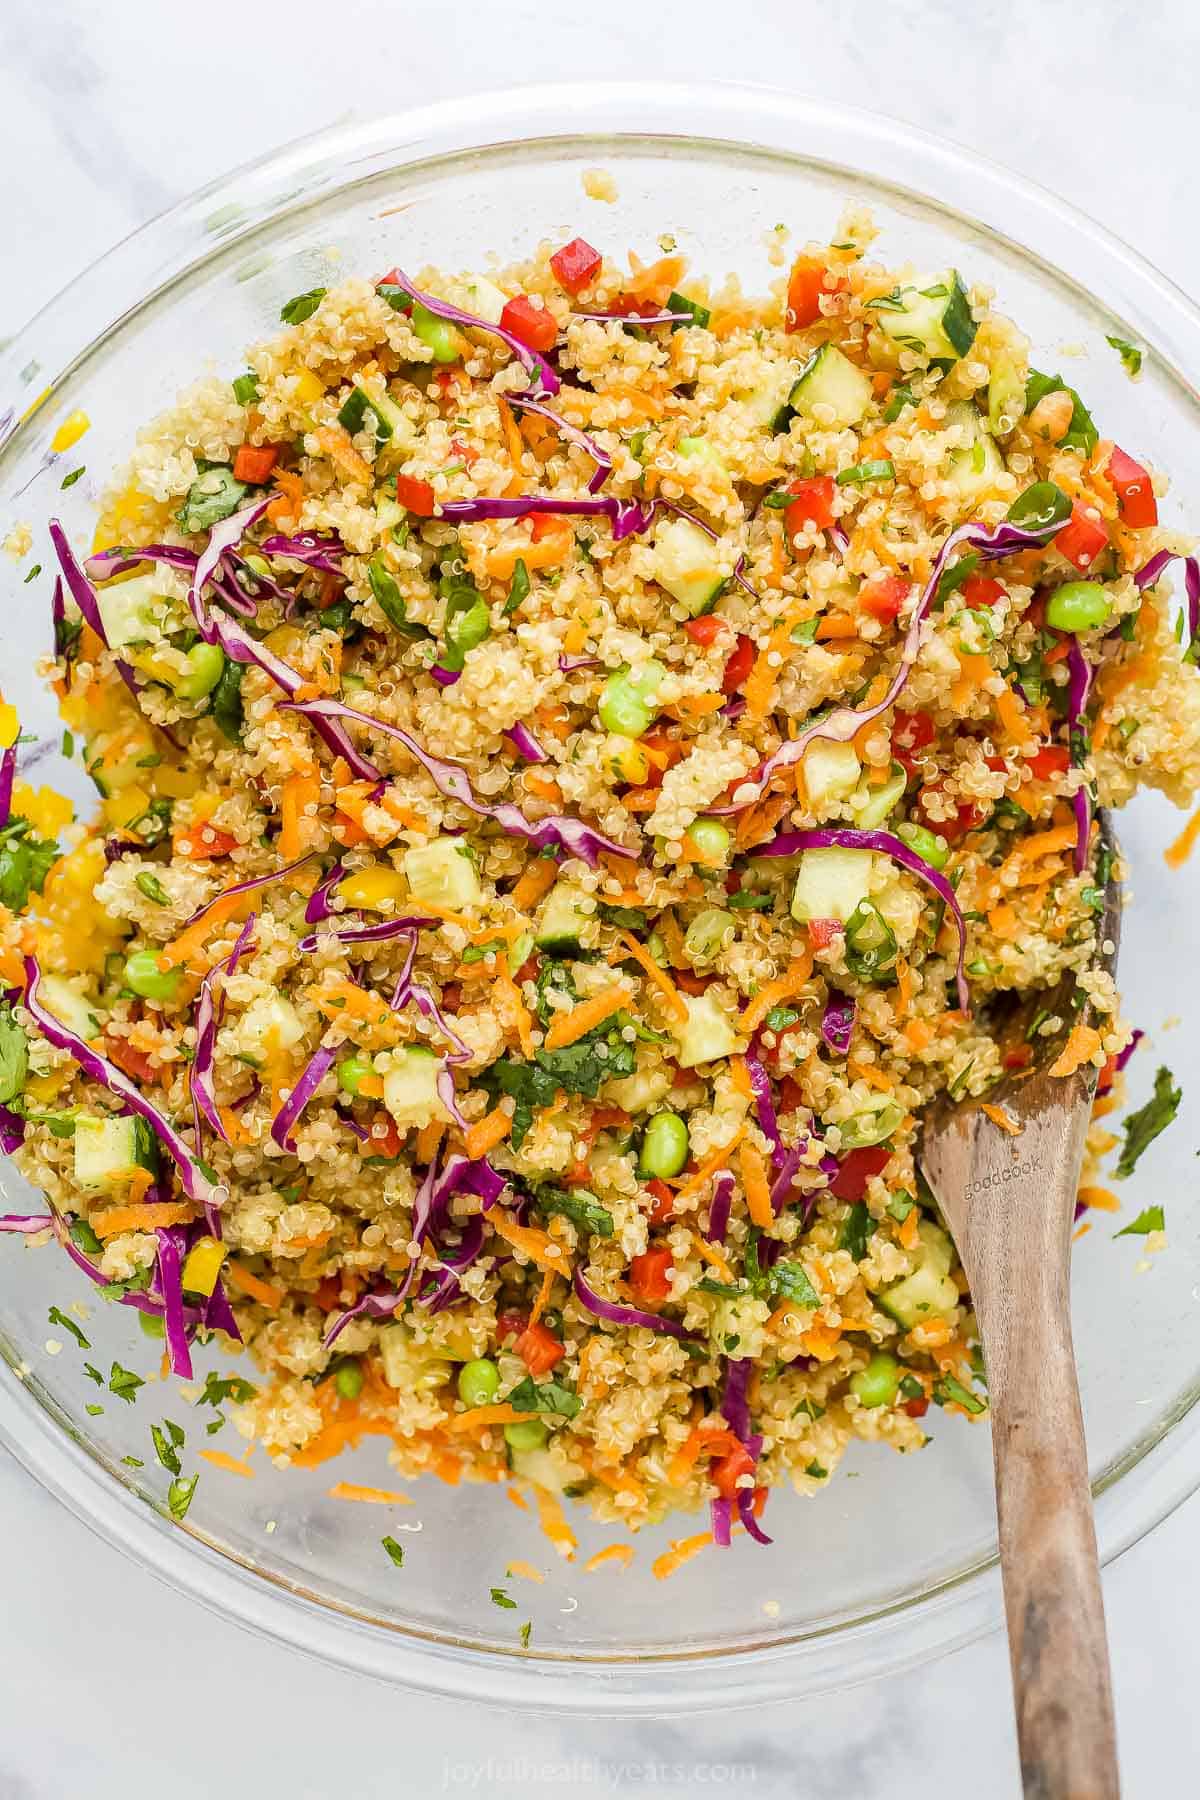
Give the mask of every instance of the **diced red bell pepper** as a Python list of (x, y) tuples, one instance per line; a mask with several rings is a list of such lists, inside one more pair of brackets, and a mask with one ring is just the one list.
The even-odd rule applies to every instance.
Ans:
[(850, 1202), (862, 1200), (869, 1180), (883, 1171), (891, 1157), (891, 1151), (884, 1145), (852, 1149), (841, 1159), (838, 1171), (830, 1184), (830, 1190), (836, 1198)]
[(460, 458), (470, 468), (480, 458), (480, 451), (473, 446), (456, 437), (451, 439), (450, 448), (453, 454)]
[(757, 652), (753, 639), (744, 634), (738, 634), (736, 645), (726, 663), (722, 678), (722, 691), (727, 695), (736, 694), (744, 684), (753, 666)]
[(233, 475), (235, 480), (253, 485), (260, 485), (268, 481), (279, 458), (280, 450), (278, 445), (266, 445), (259, 447), (243, 444), (236, 453), (233, 465)]
[(686, 620), (684, 630), (692, 642), (702, 647), (710, 647), (727, 627), (725, 621), (715, 614), (708, 614), (697, 618)]
[(317, 607), (321, 610), (340, 601), (346, 585), (346, 579), (328, 570), (322, 576), (317, 599)]
[(520, 1336), (526, 1329), (528, 1320), (525, 1314), (511, 1308), (502, 1310), (497, 1317), (496, 1333), (498, 1341), (502, 1344)]
[(920, 755), (933, 741), (936, 735), (936, 728), (929, 714), (919, 711), (897, 713), (892, 732), (892, 755), (902, 764), (911, 779)]
[(1148, 470), (1115, 445), (1109, 457), (1107, 472), (1117, 498), (1123, 523), (1136, 528), (1152, 526), (1158, 523), (1157, 504)]
[(1043, 745), (1027, 759), (1027, 767), (1030, 774), (1035, 780), (1050, 780), (1065, 772), (1070, 764), (1070, 756), (1067, 747), (1058, 745)]
[(784, 530), (789, 539), (804, 528), (826, 529), (834, 523), (833, 501), (837, 485), (832, 477), (812, 477), (799, 479), (790, 483), (786, 491), (795, 497), (784, 511)]
[(987, 816), (986, 809), (974, 803), (958, 804), (948, 818), (933, 817), (926, 805), (930, 795), (943, 793), (944, 787), (943, 782), (935, 782), (922, 789), (916, 803), (919, 822), (951, 843), (957, 841), (979, 826)]
[(629, 1278), (631, 1288), (638, 1299), (648, 1304), (659, 1304), (667, 1298), (669, 1291), (669, 1275), (673, 1265), (673, 1254), (667, 1246), (650, 1248), (630, 1261)]
[(783, 1075), (779, 1085), (779, 1096), (777, 1110), (781, 1115), (796, 1111), (805, 1104), (802, 1087), (796, 1079), (789, 1075)]
[(195, 860), (220, 858), (229, 855), (238, 845), (238, 840), (233, 836), (206, 823), (202, 823), (193, 827), (173, 840), (176, 853)]
[(712, 975), (702, 976), (686, 970), (674, 969), (673, 978), (676, 986), (686, 993), (694, 997), (704, 994), (714, 978)]
[(537, 1376), (547, 1373), (560, 1361), (564, 1354), (564, 1345), (544, 1324), (539, 1321), (528, 1325), (515, 1341), (512, 1349), (522, 1360), (532, 1375)]
[(550, 264), (560, 285), (572, 295), (577, 294), (594, 280), (602, 265), (602, 254), (581, 238), (576, 237), (550, 256)]
[(372, 1118), (369, 1138), (361, 1143), (361, 1154), (393, 1160), (398, 1157), (403, 1147), (405, 1134), (400, 1131), (394, 1119), (384, 1109), (377, 1109)]
[(842, 923), (835, 919), (818, 918), (806, 921), (810, 944), (813, 949), (821, 949), (829, 947), (844, 931)]
[(561, 516), (550, 514), (533, 514), (529, 520), (531, 541), (537, 542), (550, 537), (559, 537), (570, 532), (569, 522)]
[(1053, 538), (1054, 547), (1082, 573), (1086, 573), (1108, 547), (1109, 541), (1107, 530), (1102, 520), (1092, 518), (1079, 502), (1074, 502), (1070, 519)]
[(925, 1396), (914, 1398), (903, 1403), (903, 1409), (910, 1417), (919, 1418), (925, 1416), (929, 1408), (929, 1399)]
[(152, 1065), (149, 1055), (134, 1048), (126, 1038), (113, 1036), (104, 1038), (105, 1055), (128, 1076), (141, 1084), (155, 1084), (161, 1080), (161, 1071)]
[(427, 518), (433, 516), (436, 504), (436, 497), (432, 485), (425, 480), (398, 473), (395, 480), (396, 502), (417, 517)]
[(895, 621), (909, 592), (909, 583), (900, 577), (887, 573), (873, 575), (863, 582), (857, 595), (858, 606), (883, 623)]
[(531, 349), (543, 353), (553, 347), (558, 335), (558, 326), (553, 314), (543, 306), (536, 306), (526, 295), (518, 295), (507, 302), (502, 311), (499, 323), (504, 330), (512, 334)]
[(1005, 1069), (1015, 1070), (1028, 1067), (1033, 1059), (1033, 1048), (1027, 1044), (1020, 1044), (1005, 1053), (1003, 1060)]
[(738, 1483), (744, 1477), (753, 1473), (756, 1461), (745, 1446), (739, 1443), (735, 1448), (710, 1465), (709, 1476), (721, 1496), (728, 1500), (736, 1499), (739, 1493)]
[(789, 277), (785, 329), (790, 332), (804, 330), (822, 316), (819, 302), (822, 296), (843, 291), (847, 284), (844, 276), (838, 276), (832, 285), (826, 285), (827, 265), (817, 257), (800, 256), (794, 263)]
[(654, 1204), (649, 1215), (649, 1223), (654, 1226), (662, 1226), (670, 1220), (675, 1211), (676, 1193), (663, 1180), (656, 1178), (646, 1183), (647, 1189), (654, 1199)]
[(991, 607), (1006, 597), (1006, 590), (1001, 582), (992, 577), (974, 574), (964, 582), (961, 591), (963, 599), (967, 607), (973, 610), (983, 610)]

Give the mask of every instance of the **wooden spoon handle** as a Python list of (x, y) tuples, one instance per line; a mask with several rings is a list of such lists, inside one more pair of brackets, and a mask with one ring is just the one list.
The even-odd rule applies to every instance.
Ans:
[(1044, 1332), (1027, 1315), (1019, 1341), (1010, 1345), (1000, 1391), (991, 1393), (1000, 1545), (1023, 1785), (1027, 1800), (1115, 1800), (1120, 1791), (1102, 1595), (1081, 1413), (1064, 1295), (1063, 1307), (1039, 1312)]

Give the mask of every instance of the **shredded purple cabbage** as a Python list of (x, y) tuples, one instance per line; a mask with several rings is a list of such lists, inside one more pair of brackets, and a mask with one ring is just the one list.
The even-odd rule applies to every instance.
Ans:
[(0, 759), (0, 828), (8, 824), (11, 815), (13, 788), (17, 763), (17, 750), (15, 743), (5, 748)]
[(681, 1323), (641, 1309), (605, 1300), (590, 1287), (579, 1267), (574, 1270), (573, 1281), (576, 1294), (584, 1306), (599, 1318), (618, 1325), (645, 1327), (657, 1333), (688, 1339), (692, 1335)]
[(181, 928), (181, 935), (202, 918), (217, 904), (233, 896), (251, 892), (283, 879), (311, 860), (314, 852), (308, 852), (303, 856), (267, 874), (235, 883), (205, 902), (190, 915)]
[(731, 1547), (731, 1534), (733, 1502), (721, 1497), (715, 1497), (710, 1502), (711, 1529), (714, 1544), (718, 1547), (727, 1548)]
[(109, 645), (95, 591), (71, 547), (60, 521), (56, 518), (48, 521), (48, 533), (58, 558), (66, 585), (83, 619), (113, 656), (114, 663), (123, 681), (135, 696), (140, 692), (140, 684), (128, 663), (114, 654)]
[(774, 1540), (763, 1531), (756, 1518), (753, 1509), (756, 1491), (748, 1490), (740, 1490), (737, 1497), (737, 1506), (740, 1521), (749, 1536), (762, 1546), (770, 1546)]
[(593, 866), (602, 851), (628, 857), (630, 852), (580, 821), (564, 815), (552, 815), (534, 824), (511, 801), (488, 805), (476, 796), (465, 771), (457, 764), (431, 754), (408, 732), (332, 699), (282, 702), (280, 710), (293, 711), (315, 720), (349, 719), (399, 741), (428, 772), (441, 794), (455, 800), (480, 817), (490, 818), (509, 834), (526, 838), (540, 848), (556, 844)]
[(182, 1261), (180, 1241), (183, 1235), (177, 1228), (159, 1228), (156, 1232), (158, 1245), (157, 1280), (163, 1305), (166, 1350), (172, 1374), (191, 1380), (193, 1372), (185, 1320), (181, 1280)]
[(1171, 562), (1178, 558), (1183, 561), (1185, 571), (1187, 642), (1189, 647), (1193, 644), (1200, 629), (1200, 557), (1163, 550), (1156, 554), (1132, 577), (1140, 592), (1156, 582)]
[(345, 866), (339, 859), (322, 879), (310, 896), (306, 905), (304, 917), (307, 924), (317, 924), (331, 916), (336, 916), (329, 902), (333, 890), (346, 874)]
[(37, 958), (27, 954), (24, 959), (26, 986), (24, 1005), (47, 1040), (56, 1047), (69, 1053), (88, 1077), (107, 1089), (147, 1122), (178, 1168), (185, 1193), (195, 1202), (209, 1208), (220, 1208), (229, 1191), (205, 1175), (197, 1158), (171, 1123), (141, 1092), (132, 1081), (45, 1008), (38, 995), (42, 974)]
[(560, 654), (558, 661), (558, 666), (560, 673), (569, 674), (585, 669), (601, 667), (600, 658), (590, 655), (565, 656)]
[(189, 1091), (192, 1099), (195, 1135), (198, 1147), (203, 1143), (201, 1119), (226, 1143), (230, 1139), (216, 1103), (214, 1084), (214, 1057), (219, 1018), (213, 992), (213, 984), (217, 976), (224, 971), (233, 972), (241, 956), (249, 945), (257, 918), (257, 913), (251, 913), (241, 931), (232, 951), (208, 970), (201, 982), (195, 1018), (196, 1043), (194, 1059), (188, 1074)]
[(327, 1332), (323, 1340), (323, 1347), (329, 1349), (347, 1326), (356, 1319), (364, 1316), (377, 1319), (390, 1318), (405, 1296), (403, 1289), (390, 1293), (370, 1293), (364, 1296), (353, 1306), (338, 1315)]
[(744, 1060), (753, 1093), (757, 1118), (763, 1132), (771, 1142), (773, 1160), (777, 1160), (782, 1153), (783, 1147), (772, 1096), (770, 1080), (762, 1063), (751, 1053), (747, 1053)]
[(958, 935), (956, 978), (960, 1006), (965, 1014), (970, 1012), (970, 997), (965, 975), (966, 922), (953, 887), (944, 876), (902, 840), (887, 831), (824, 827), (787, 832), (754, 849), (753, 856), (791, 856), (809, 849), (831, 847), (866, 850), (888, 856), (929, 885), (944, 902), (953, 917)]
[(44, 1230), (53, 1228), (53, 1217), (49, 1214), (37, 1215), (0, 1215), (0, 1233), (13, 1233), (34, 1235)]
[(921, 648), (924, 624), (936, 600), (941, 579), (955, 550), (964, 547), (976, 550), (984, 560), (996, 560), (1043, 544), (1052, 527), (1030, 531), (1003, 520), (993, 528), (974, 520), (954, 529), (941, 545), (908, 626), (895, 673), (883, 698), (865, 709), (837, 707), (784, 744), (738, 784), (739, 793), (752, 785), (754, 792), (730, 806), (709, 808), (710, 812), (724, 814), (740, 812), (760, 798), (773, 774), (800, 761), (809, 745), (816, 740), (849, 742), (863, 726), (890, 709), (906, 684)]
[(618, 499), (614, 496), (566, 497), (528, 495), (505, 497), (485, 497), (446, 502), (440, 505), (438, 516), (448, 522), (467, 523), (485, 520), (520, 518), (533, 515), (606, 517), (611, 522), (614, 542), (646, 530), (656, 515), (657, 504)]
[(302, 532), (292, 535), (279, 534), (270, 536), (257, 546), (258, 553), (269, 558), (284, 557), (324, 572), (342, 574), (340, 558), (348, 554), (346, 547), (336, 535)]
[[(385, 942), (421, 929), (438, 927), (442, 921), (432, 917), (420, 915), (405, 915), (366, 925), (352, 925), (334, 931), (332, 935), (343, 945), (364, 945)], [(310, 953), (317, 948), (322, 933), (318, 931), (301, 939), (297, 947), (301, 953)]]
[(337, 1055), (336, 1047), (322, 1044), (316, 1051), (298, 1078), (288, 1097), (273, 1120), (270, 1130), (273, 1140), (285, 1151), (295, 1151), (293, 1128), (316, 1092)]
[(529, 764), (545, 763), (548, 759), (547, 753), (543, 750), (534, 736), (524, 724), (518, 723), (505, 730), (504, 734), (511, 742), (524, 761)]
[(720, 1244), (724, 1243), (727, 1235), (734, 1181), (731, 1171), (721, 1169), (715, 1174), (710, 1198), (708, 1223), (705, 1234), (709, 1242)]
[(570, 423), (541, 401), (527, 394), (514, 393), (504, 395), (510, 404), (535, 413), (551, 422), (563, 437), (585, 451), (596, 463), (596, 469), (588, 484), (588, 493), (597, 493), (611, 474), (612, 458), (586, 432)]
[(197, 557), (187, 598), (189, 607), (202, 637), (210, 644), (214, 642), (214, 622), (210, 617), (204, 601), (204, 589), (215, 575), (226, 552), (235, 549), (251, 526), (261, 517), (270, 502), (270, 495), (263, 495), (210, 528), (207, 544)]
[(828, 997), (821, 1022), (821, 1035), (828, 1047), (838, 1056), (846, 1056), (849, 1051), (856, 1014), (856, 1002), (851, 998), (831, 991)]
[(428, 294), (416, 287), (401, 269), (395, 267), (378, 282), (376, 287), (391, 286), (400, 288), (432, 314), (454, 324), (497, 337), (506, 343), (537, 384), (533, 391), (535, 395), (554, 395), (560, 390), (561, 382), (545, 358), (499, 324), (490, 322)]
[[(1094, 673), (1083, 652), (1076, 636), (1071, 635), (1068, 647), (1068, 670), (1069, 674), (1067, 718), (1071, 760), (1076, 766), (1086, 754), (1088, 739), (1085, 716)], [(1092, 818), (1091, 794), (1084, 782), (1072, 796), (1072, 804), (1077, 826), (1074, 865), (1076, 873), (1081, 873), (1087, 864)]]

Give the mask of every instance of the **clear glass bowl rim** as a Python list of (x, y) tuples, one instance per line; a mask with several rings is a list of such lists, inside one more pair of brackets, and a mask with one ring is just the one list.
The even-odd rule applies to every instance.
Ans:
[[(350, 180), (530, 141), (589, 147), (599, 161), (615, 139), (634, 138), (686, 154), (689, 144), (747, 150), (871, 182), (980, 230), (1106, 309), (1130, 336), (1144, 340), (1195, 404), (1200, 405), (1200, 312), (1170, 280), (1112, 233), (1047, 190), (962, 146), (876, 113), (742, 83), (637, 83), (549, 84), (481, 93), (315, 133), (226, 174), (130, 235), (57, 295), (0, 352), (0, 448), (16, 434), (28, 409), (51, 409), (55, 392), (131, 313), (187, 276), (210, 253), (252, 236), (266, 221), (302, 211)], [(1002, 1603), (995, 1559), (881, 1613), (831, 1624), (792, 1642), (736, 1652), (605, 1661), (484, 1653), (453, 1642), (393, 1632), (308, 1600), (260, 1571), (253, 1572), (159, 1515), (106, 1471), (11, 1374), (0, 1382), (0, 1443), (98, 1536), (210, 1610), (292, 1648), (380, 1680), (489, 1705), (632, 1715), (754, 1705), (852, 1685), (941, 1654), (999, 1625)], [(1200, 1487), (1200, 1425), (1191, 1390), (1105, 1484), (1096, 1515), (1103, 1562), (1115, 1560)]]

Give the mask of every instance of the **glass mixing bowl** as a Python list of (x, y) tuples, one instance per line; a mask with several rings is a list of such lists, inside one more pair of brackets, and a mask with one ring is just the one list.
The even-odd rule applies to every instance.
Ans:
[[(24, 585), (29, 560), (48, 562), (45, 519), (59, 511), (77, 540), (88, 538), (103, 472), (127, 454), (134, 431), (202, 369), (238, 373), (245, 344), (271, 331), (286, 298), (355, 270), (471, 268), (581, 233), (612, 253), (653, 257), (663, 233), (708, 274), (737, 269), (751, 292), (775, 275), (767, 250), (779, 222), (799, 241), (832, 233), (844, 202), (868, 202), (881, 229), (880, 256), (989, 281), (1034, 344), (1033, 361), (1081, 388), (1105, 431), (1173, 474), (1167, 522), (1200, 521), (1199, 316), (1183, 297), (1125, 247), (1047, 194), (957, 148), (877, 117), (748, 88), (580, 87), (487, 95), (317, 136), (232, 175), (140, 231), (75, 282), (0, 354), (0, 529), (28, 520), (35, 550), (22, 566), (0, 557), (7, 623), (2, 688), (39, 742), (25, 760), (88, 806), (77, 772), (59, 758), (56, 706), (34, 669), (49, 641), (48, 578)], [(643, 1534), (631, 1569), (586, 1574), (582, 1562), (612, 1535), (578, 1519), (579, 1557), (560, 1561), (528, 1514), (491, 1487), (415, 1484), (411, 1507), (350, 1506), (327, 1495), (337, 1479), (392, 1486), (380, 1439), (315, 1472), (276, 1472), (259, 1452), (249, 1481), (194, 1460), (197, 1447), (242, 1448), (231, 1427), (212, 1440), (181, 1398), (151, 1384), (128, 1406), (83, 1378), (83, 1353), (47, 1322), (48, 1306), (93, 1296), (56, 1248), (31, 1249), (0, 1239), (0, 1437), (44, 1484), (112, 1543), (214, 1609), (308, 1651), (377, 1676), (499, 1704), (628, 1711), (733, 1705), (849, 1683), (959, 1643), (1000, 1618), (988, 1432), (934, 1413), (928, 1450), (905, 1460), (859, 1445), (815, 1503), (778, 1491), (769, 1509), (774, 1545), (703, 1553), (663, 1585), (650, 1575), (652, 1557), (697, 1520)], [(1122, 1193), (1126, 1217), (1166, 1195), (1171, 1248), (1139, 1273), (1140, 1239), (1115, 1242), (1106, 1216), (1075, 1253), (1074, 1316), (1103, 1557), (1119, 1555), (1200, 1482), (1200, 1291), (1195, 1287), (1200, 1211), (1188, 1203), (1200, 1102), (1186, 1074), (1198, 1059), (1200, 976), (1188, 950), (1197, 877), (1165, 871), (1160, 849), (1177, 827), (1166, 806), (1141, 800), (1121, 822), (1138, 896), (1126, 927), (1121, 969), (1130, 1012), (1157, 1040), (1131, 1066), (1139, 1100), (1160, 1056), (1185, 1073), (1183, 1119), (1151, 1149)], [(185, 1526), (170, 1521), (147, 1428), (165, 1414), (188, 1424), (185, 1467), (203, 1470)], [(87, 1321), (91, 1361), (148, 1371), (155, 1358), (131, 1311), (98, 1304)], [(93, 423), (67, 464), (45, 466), (54, 427), (78, 407)], [(489, 1597), (513, 1557), (546, 1569), (544, 1586), (513, 1583), (520, 1609), (500, 1610)], [(0, 1172), (0, 1211), (29, 1211), (36, 1199), (7, 1164)], [(1131, 384), (1105, 334), (1147, 345), (1142, 380)], [(606, 200), (587, 196), (585, 174), (603, 168), (613, 179)], [(379, 1547), (388, 1531), (406, 1546), (402, 1570)], [(60, 475), (80, 460), (88, 473), (64, 493)]]

